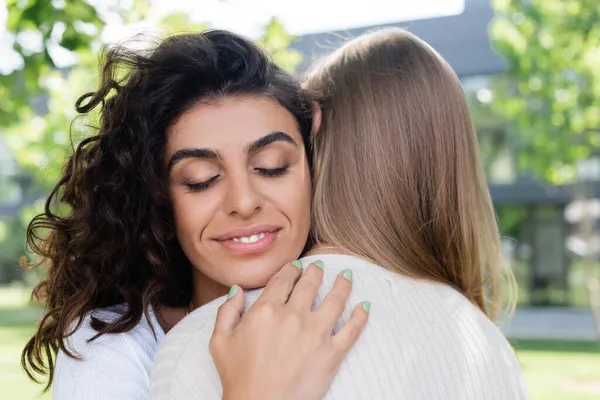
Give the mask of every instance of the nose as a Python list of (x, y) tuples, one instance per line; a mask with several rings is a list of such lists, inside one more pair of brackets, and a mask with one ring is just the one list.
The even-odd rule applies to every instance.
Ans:
[(250, 174), (244, 174), (238, 173), (233, 176), (231, 176), (227, 183), (224, 204), (225, 210), (228, 214), (240, 217), (246, 219), (251, 217), (257, 213), (260, 210), (262, 201), (262, 196), (253, 183)]

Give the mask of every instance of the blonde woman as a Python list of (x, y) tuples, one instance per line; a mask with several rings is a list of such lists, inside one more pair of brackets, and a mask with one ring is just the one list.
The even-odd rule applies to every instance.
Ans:
[[(277, 336), (267, 317), (238, 319), (243, 310), (259, 296), (260, 290), (215, 300), (195, 311), (172, 330), (159, 347), (155, 361), (150, 399), (218, 399), (222, 395), (221, 380), (234, 392), (241, 393), (244, 386), (275, 370), (281, 373), (268, 376), (295, 388), (287, 398), (366, 399), (387, 399), (518, 400), (527, 398), (523, 376), (511, 347), (493, 321), (502, 309), (502, 271), (498, 229), (478, 153), (476, 137), (461, 84), (449, 65), (426, 43), (406, 31), (394, 29), (372, 33), (353, 40), (329, 57), (309, 76), (305, 86), (318, 104), (313, 142), (314, 170), (312, 214), (312, 234), (317, 244), (301, 260), (305, 267), (319, 258), (325, 263), (324, 278), (316, 299), (317, 305), (343, 268), (354, 270), (351, 303), (367, 298), (373, 301), (369, 322), (357, 343), (348, 353), (328, 391), (311, 392), (293, 378), (307, 376), (290, 373), (286, 358), (296, 360), (306, 344), (302, 341), (287, 348), (270, 349), (267, 342)], [(312, 377), (309, 383), (322, 388), (330, 377)], [(293, 317), (300, 329), (306, 321)], [(265, 398), (283, 398), (269, 395), (265, 382)], [(348, 310), (340, 321), (349, 321)], [(231, 389), (239, 381), (239, 391)], [(290, 326), (280, 328), (283, 335)]]

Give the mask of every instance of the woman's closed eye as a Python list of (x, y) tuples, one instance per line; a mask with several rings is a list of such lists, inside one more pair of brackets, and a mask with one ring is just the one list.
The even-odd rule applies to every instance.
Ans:
[(284, 165), (284, 166), (277, 168), (270, 169), (268, 168), (254, 168), (254, 170), (264, 176), (271, 177), (281, 176), (287, 173), (289, 169), (289, 165)]
[[(216, 175), (211, 178), (205, 181), (199, 182), (186, 182), (185, 185), (190, 192), (198, 192), (206, 190), (216, 183), (220, 177), (220, 175)], [(289, 170), (289, 165), (285, 165), (278, 168), (254, 168), (254, 171), (258, 172), (261, 175), (267, 177), (276, 177), (285, 175)]]
[(211, 186), (217, 181), (220, 176), (221, 175), (217, 175), (205, 181), (201, 182), (186, 182), (185, 184), (191, 193), (192, 192), (199, 192), (207, 189)]

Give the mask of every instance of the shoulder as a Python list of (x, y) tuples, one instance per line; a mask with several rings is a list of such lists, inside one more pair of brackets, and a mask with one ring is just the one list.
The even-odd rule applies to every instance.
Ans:
[[(359, 340), (349, 353), (332, 390), (344, 392), (343, 382), (352, 381), (364, 383), (357, 390), (366, 395), (375, 392), (373, 398), (400, 398), (423, 399), (444, 398), (450, 400), (526, 400), (527, 396), (525, 381), (514, 351), (499, 329), (482, 313), (466, 300), (462, 301), (449, 292), (440, 292), (451, 294), (446, 302), (441, 301), (443, 297), (434, 295), (433, 300), (412, 294), (402, 299), (383, 304), (374, 302), (368, 324)], [(369, 371), (375, 372), (381, 385), (374, 387), (369, 385)]]
[[(348, 394), (348, 382), (354, 382), (353, 393), (361, 398), (396, 398), (429, 399), (434, 398), (492, 400), (519, 400), (527, 398), (523, 375), (513, 350), (501, 331), (489, 318), (460, 293), (448, 285), (406, 277), (359, 258), (342, 255), (324, 255), (303, 259), (305, 266), (321, 257), (325, 265), (324, 289), (318, 295), (325, 296), (338, 273), (345, 268), (354, 269), (353, 287), (349, 302), (351, 306), (365, 300), (372, 302), (369, 321), (361, 337), (349, 353), (329, 393)], [(342, 321), (348, 320), (352, 306), (348, 307)], [(375, 380), (382, 383), (376, 386), (369, 384)]]
[[(369, 321), (361, 337), (348, 355), (332, 388), (333, 393), (345, 393), (347, 382), (354, 381), (357, 385), (354, 389), (363, 395), (375, 398), (397, 398), (428, 399), (433, 398), (495, 400), (519, 400), (527, 398), (523, 375), (513, 350), (501, 331), (489, 318), (460, 293), (450, 286), (424, 280), (412, 279), (359, 259), (354, 260), (338, 257), (325, 259), (325, 263), (335, 267), (333, 274), (343, 265), (347, 268), (355, 268), (353, 289), (350, 300), (351, 304), (370, 299), (372, 306)], [(382, 384), (374, 387), (368, 383), (374, 373)]]
[[(96, 393), (97, 398), (137, 399), (135, 393), (146, 396), (152, 362), (158, 342), (163, 337), (163, 332), (155, 321), (153, 312), (149, 309), (150, 321), (144, 317), (132, 330), (123, 333), (103, 335), (91, 341), (97, 333), (91, 324), (93, 317), (105, 321), (111, 321), (122, 315), (125, 309), (123, 306), (95, 310), (84, 317), (81, 323), (65, 341), (65, 347), (78, 358), (74, 359), (61, 351), (57, 354), (53, 392), (56, 399), (94, 398), (89, 393)], [(156, 336), (152, 330), (153, 326), (156, 330)]]
[(108, 353), (113, 352), (140, 354), (150, 355), (154, 353), (159, 341), (164, 334), (155, 319), (152, 309), (147, 310), (151, 320), (143, 316), (138, 324), (132, 329), (126, 332), (115, 334), (105, 334), (91, 341), (98, 333), (92, 326), (92, 320), (96, 319), (107, 322), (113, 321), (122, 316), (125, 311), (125, 306), (121, 305), (113, 307), (94, 310), (83, 318), (79, 327), (74, 326), (75, 329), (70, 336), (65, 339), (65, 347), (77, 355), (81, 356), (83, 363), (87, 358), (98, 356), (98, 353)]
[(191, 341), (198, 342), (209, 342), (211, 336), (219, 306), (225, 302), (226, 298), (222, 297), (211, 302), (195, 310), (174, 326), (159, 344), (155, 360), (159, 365), (161, 360), (168, 358), (174, 360), (189, 350), (192, 345)]

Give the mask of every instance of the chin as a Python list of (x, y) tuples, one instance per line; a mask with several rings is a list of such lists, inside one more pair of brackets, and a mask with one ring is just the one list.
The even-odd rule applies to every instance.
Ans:
[[(244, 289), (255, 289), (264, 287), (269, 281), (281, 268), (286, 263), (280, 263), (276, 264), (258, 261), (258, 265), (255, 263), (244, 263), (236, 269), (238, 270), (235, 276), (231, 276), (230, 280)], [(272, 265), (265, 265), (270, 264)]]
[(265, 287), (271, 278), (276, 272), (275, 270), (272, 274), (264, 275), (259, 275), (252, 277), (248, 277), (240, 280), (237, 284), (243, 289), (254, 289), (261, 288)]

